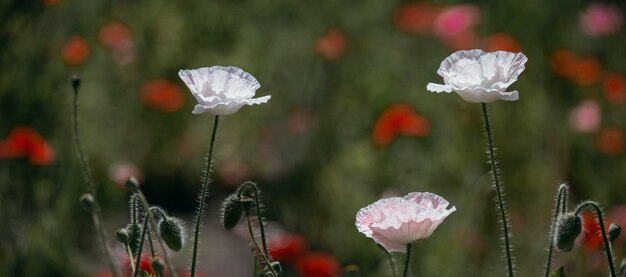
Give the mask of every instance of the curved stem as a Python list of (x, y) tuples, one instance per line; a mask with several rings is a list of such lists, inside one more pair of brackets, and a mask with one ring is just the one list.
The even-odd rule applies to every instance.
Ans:
[(100, 243), (106, 256), (111, 273), (115, 277), (119, 277), (119, 270), (113, 258), (113, 255), (108, 243), (104, 228), (101, 223), (102, 221), (99, 207), (96, 196), (96, 189), (94, 179), (90, 169), (88, 165), (86, 156), (84, 152), (80, 135), (80, 131), (78, 111), (78, 82), (73, 85), (74, 92), (73, 103), (73, 137), (85, 182), (89, 185), (88, 192), (93, 195), (96, 208), (92, 212), (92, 216), (95, 229), (98, 234)]
[(408, 271), (411, 253), (412, 244), (408, 243), (406, 247), (406, 255), (404, 267), (403, 277), (407, 277), (408, 275)]
[(545, 272), (544, 276), (548, 277), (550, 273), (550, 270), (554, 245), (553, 239), (556, 222), (559, 215), (566, 212), (567, 193), (567, 189), (568, 189), (566, 184), (562, 184), (559, 188), (557, 193), (556, 202), (556, 208), (555, 208), (550, 229), (549, 238), (549, 243), (548, 252), (546, 260)]
[[(258, 186), (253, 182), (248, 182), (250, 181), (246, 182), (241, 186), (249, 186), (253, 188), (254, 193), (256, 210), (258, 223), (259, 225), (259, 229), (261, 236), (263, 250), (265, 254), (269, 257), (269, 252), (267, 247), (266, 238), (264, 227), (262, 214), (261, 210), (260, 195), (258, 188)], [(241, 197), (241, 195), (238, 196)], [(242, 191), (241, 189), (240, 192)]]
[[(146, 212), (146, 214), (150, 223), (150, 227), (157, 233), (157, 228), (156, 220), (153, 215), (149, 212), (152, 209), (140, 189), (135, 194), (135, 198), (139, 198), (139, 201)], [(176, 272), (175, 274), (174, 268), (170, 260), (168, 253), (164, 244), (161, 237), (157, 234), (157, 240), (159, 244), (163, 254), (163, 259), (169, 272), (171, 276), (176, 277)], [(151, 238), (150, 233), (148, 233), (148, 237), (150, 244), (151, 253), (153, 258), (155, 256), (154, 247)], [(160, 213), (163, 217), (164, 215), (163, 211), (159, 208), (154, 207), (154, 211), (155, 210)]]
[(272, 265), (267, 256), (260, 248), (254, 236), (254, 234), (251, 223), (250, 216), (248, 211), (246, 211), (245, 214), (247, 222), (248, 229), (253, 243), (257, 251), (262, 257), (267, 266), (271, 271), (273, 275), (273, 276), (278, 277), (278, 275), (275, 271)]
[(199, 236), (199, 231), (201, 219), (204, 212), (205, 199), (206, 199), (208, 191), (208, 187), (210, 179), (210, 170), (212, 158), (214, 144), (216, 136), (217, 127), (219, 122), (219, 115), (216, 115), (215, 118), (208, 152), (208, 156), (205, 168), (204, 174), (203, 183), (199, 206), (195, 224), (193, 245), (192, 256), (192, 262), (191, 267), (190, 276), (195, 276), (195, 269), (197, 257), (197, 253)]
[(606, 233), (603, 217), (602, 211), (600, 207), (597, 202), (591, 201), (586, 201), (578, 205), (575, 211), (575, 215), (579, 215), (582, 210), (586, 208), (592, 208), (596, 213), (600, 227), (601, 233), (603, 239), (605, 251), (607, 258), (610, 273), (611, 277), (616, 277), (616, 273), (615, 268), (613, 262), (612, 251), (611, 246)]
[(499, 180), (497, 165), (493, 143), (492, 136), (486, 105), (485, 103), (481, 103), (486, 133), (487, 134), (489, 155), (491, 170), (491, 174), (493, 178), (493, 182), (496, 190), (498, 206), (503, 233), (503, 237), (505, 244), (505, 250), (508, 272), (509, 277), (514, 277), (514, 269), (511, 251), (508, 220), (503, 196), (502, 187)]
[(125, 242), (124, 246), (128, 255), (131, 268), (131, 272), (134, 272), (135, 270), (135, 264), (133, 258), (132, 252), (129, 245), (126, 243)]

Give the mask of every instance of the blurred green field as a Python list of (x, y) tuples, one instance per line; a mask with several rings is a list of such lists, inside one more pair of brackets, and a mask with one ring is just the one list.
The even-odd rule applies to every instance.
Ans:
[[(426, 83), (442, 81), (436, 72), (442, 60), (457, 49), (473, 49), (521, 51), (529, 57), (526, 69), (511, 88), (520, 91), (520, 101), (488, 103), (510, 213), (518, 276), (542, 275), (556, 187), (564, 181), (571, 185), (570, 207), (585, 199), (599, 200), (611, 222), (626, 225), (626, 161), (624, 157), (626, 117), (626, 33), (622, 27), (626, 7), (623, 2), (570, 0), (484, 1), (235, 1), (3, 0), (0, 9), (0, 276), (90, 276), (107, 268), (88, 214), (82, 210), (77, 199), (86, 191), (72, 139), (72, 74), (81, 75), (80, 109), (83, 141), (97, 184), (98, 194), (111, 243), (116, 229), (128, 222), (128, 193), (120, 183), (130, 172), (138, 176), (148, 200), (185, 219), (189, 234), (213, 117), (190, 114), (196, 102), (178, 76), (178, 70), (217, 65), (233, 65), (252, 73), (262, 84), (256, 95), (273, 95), (268, 104), (246, 107), (234, 115), (221, 117), (214, 159), (214, 171), (200, 261), (203, 276), (241, 276), (237, 268), (252, 267), (252, 254), (247, 251), (247, 238), (218, 229), (218, 204), (243, 181), (255, 180), (263, 190), (267, 218), (282, 229), (305, 237), (310, 251), (330, 254), (343, 266), (357, 265), (363, 276), (389, 276), (386, 256), (374, 243), (356, 230), (354, 223), (357, 210), (383, 197), (424, 190), (446, 197), (457, 209), (430, 238), (413, 247), (412, 276), (503, 276), (506, 269), (501, 257), (500, 238), (486, 160), (480, 105), (465, 102), (455, 94), (435, 94), (426, 91)], [(571, 253), (555, 253), (553, 268), (564, 265), (568, 276), (606, 276), (606, 262), (600, 249), (584, 243)], [(418, 135), (391, 135), (375, 131), (384, 112), (397, 103), (411, 107), (409, 115), (428, 123)], [(35, 131), (39, 148), (28, 156), (10, 152), (11, 133), (17, 129)], [(175, 257), (179, 269), (188, 268), (189, 244)], [(624, 239), (614, 242), (615, 263), (626, 257)], [(227, 238), (213, 245), (211, 236)]]

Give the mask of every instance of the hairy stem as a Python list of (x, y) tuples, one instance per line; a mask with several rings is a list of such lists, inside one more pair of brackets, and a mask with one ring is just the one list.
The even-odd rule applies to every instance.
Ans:
[(505, 244), (505, 252), (509, 277), (514, 277), (514, 271), (513, 260), (511, 252), (509, 228), (505, 202), (503, 195), (503, 189), (500, 183), (494, 147), (487, 109), (485, 103), (481, 103), (484, 121), (484, 124), (488, 141), (489, 158), (489, 162), (491, 166), (491, 173), (497, 196), (498, 208), (500, 216), (500, 221), (502, 225), (503, 237)]
[[(263, 250), (265, 254), (265, 255), (269, 257), (269, 252), (267, 247), (266, 238), (263, 221), (262, 212), (261, 210), (260, 195), (258, 187), (254, 182), (246, 182), (241, 186), (249, 186), (253, 188), (254, 194), (256, 211), (262, 243)], [(239, 195), (239, 198), (241, 198), (241, 195)], [(242, 191), (241, 189), (240, 192)]]
[(74, 91), (73, 106), (73, 126), (74, 142), (76, 147), (79, 160), (83, 174), (83, 178), (88, 185), (88, 191), (94, 196), (95, 208), (92, 212), (92, 216), (95, 229), (98, 234), (100, 243), (106, 256), (111, 273), (115, 277), (119, 277), (119, 270), (113, 258), (112, 252), (109, 246), (108, 242), (102, 222), (99, 206), (96, 197), (96, 189), (94, 180), (90, 169), (88, 165), (86, 156), (84, 152), (80, 135), (80, 131), (78, 111), (78, 90), (79, 86), (78, 83), (74, 83), (73, 87)]
[(608, 264), (610, 275), (612, 277), (616, 277), (616, 273), (615, 268), (613, 261), (612, 252), (611, 246), (607, 236), (604, 223), (603, 214), (599, 204), (593, 201), (586, 201), (578, 205), (574, 214), (578, 216), (583, 209), (589, 208), (595, 211), (597, 216), (600, 227), (601, 233), (603, 239), (605, 252), (607, 257)]
[(406, 247), (406, 255), (405, 262), (404, 266), (403, 277), (407, 277), (408, 275), (409, 267), (411, 252), (412, 244), (408, 243)]
[(556, 202), (554, 213), (552, 219), (552, 223), (550, 228), (549, 239), (549, 245), (548, 250), (545, 267), (545, 272), (544, 276), (548, 277), (550, 273), (550, 270), (554, 245), (554, 241), (553, 239), (556, 222), (559, 215), (567, 211), (566, 201), (567, 203), (567, 195), (568, 187), (566, 184), (562, 184), (559, 188), (557, 193)]
[(144, 220), (142, 232), (142, 236), (141, 237), (137, 255), (135, 264), (137, 265), (137, 266), (133, 273), (133, 277), (137, 277), (138, 276), (138, 272), (141, 271), (140, 265), (142, 252), (143, 250), (143, 245), (145, 240), (146, 234), (148, 227), (149, 215), (150, 211), (149, 209), (146, 213)]
[[(176, 272), (175, 274), (174, 268), (170, 260), (169, 255), (162, 239), (158, 234), (157, 224), (156, 218), (152, 214), (148, 212), (151, 208), (145, 197), (141, 191), (142, 190), (138, 190), (135, 194), (135, 198), (139, 198), (139, 201), (146, 212), (147, 217), (150, 223), (150, 227), (157, 233), (156, 237), (161, 249), (163, 253), (163, 258), (171, 276), (176, 277)], [(153, 257), (155, 256), (154, 249), (149, 231), (148, 237), (150, 244), (151, 253)]]
[(248, 229), (251, 237), (251, 239), (257, 251), (262, 257), (267, 266), (271, 271), (274, 277), (278, 277), (278, 275), (275, 271), (268, 257), (260, 248), (254, 236), (254, 234), (251, 222), (250, 215), (248, 211), (247, 212), (246, 210), (245, 215), (247, 222)]
[(195, 220), (194, 237), (193, 241), (192, 260), (191, 267), (190, 276), (195, 276), (195, 270), (196, 266), (200, 224), (204, 211), (205, 200), (206, 200), (210, 178), (210, 170), (212, 158), (214, 144), (216, 136), (217, 127), (219, 122), (219, 115), (215, 115), (212, 133), (209, 145), (208, 156), (207, 161), (205, 167), (202, 190), (200, 200), (200, 204), (198, 209), (198, 213)]

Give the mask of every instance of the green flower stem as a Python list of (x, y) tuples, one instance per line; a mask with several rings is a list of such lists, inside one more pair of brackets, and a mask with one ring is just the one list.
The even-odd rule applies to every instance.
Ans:
[(144, 220), (142, 232), (142, 236), (141, 237), (135, 264), (137, 265), (133, 273), (133, 277), (137, 277), (138, 273), (141, 269), (139, 265), (140, 265), (142, 252), (143, 252), (143, 245), (145, 240), (146, 234), (148, 227), (149, 215), (150, 211), (149, 209), (146, 213)]
[(195, 270), (197, 258), (197, 253), (199, 237), (200, 222), (204, 212), (204, 208), (205, 202), (207, 196), (209, 183), (210, 179), (210, 170), (212, 158), (214, 144), (216, 136), (216, 133), (219, 121), (219, 115), (215, 115), (215, 118), (211, 137), (209, 146), (208, 155), (204, 173), (203, 183), (199, 206), (195, 224), (193, 244), (192, 257), (192, 261), (191, 265), (190, 276), (195, 276)]
[(547, 277), (550, 275), (550, 270), (552, 258), (552, 255), (554, 247), (554, 232), (557, 219), (559, 215), (567, 211), (567, 196), (568, 188), (566, 184), (562, 184), (559, 188), (557, 194), (556, 203), (556, 207), (553, 215), (552, 222), (550, 229), (549, 241), (549, 245), (545, 268), (545, 272), (544, 276)]
[(410, 260), (412, 244), (408, 243), (406, 247), (406, 255), (404, 267), (403, 277), (407, 277), (408, 275), (408, 271)]
[[(256, 209), (258, 224), (259, 222), (259, 229), (261, 236), (263, 250), (265, 254), (265, 255), (269, 257), (269, 252), (267, 247), (266, 238), (261, 210), (260, 198), (257, 185), (255, 183), (251, 182), (247, 182), (242, 185), (245, 186), (249, 186), (253, 188), (255, 200)], [(241, 198), (241, 195), (239, 195), (239, 198)], [(241, 189), (240, 192), (242, 191)]]
[(135, 264), (133, 258), (132, 252), (128, 243), (124, 243), (124, 246), (128, 255), (131, 268), (131, 271), (134, 272), (135, 270)]
[(511, 252), (509, 228), (507, 214), (503, 197), (502, 186), (500, 183), (499, 177), (492, 136), (487, 110), (485, 103), (481, 103), (484, 121), (484, 124), (488, 141), (490, 165), (491, 165), (491, 174), (493, 178), (493, 182), (497, 193), (498, 208), (503, 232), (503, 237), (505, 244), (505, 250), (508, 272), (509, 277), (514, 277), (514, 269), (513, 260)]
[[(147, 212), (151, 209), (147, 200), (141, 191), (142, 190), (138, 190), (135, 194), (135, 198), (139, 198), (139, 201), (148, 216), (148, 219), (150, 223), (150, 226), (154, 232), (158, 232), (158, 230), (156, 222), (157, 222), (153, 214)], [(157, 233), (156, 237), (162, 251), (164, 260), (169, 272), (171, 276), (176, 277), (176, 272), (175, 274), (174, 268), (171, 262), (166, 248), (161, 237)], [(156, 256), (155, 255), (154, 248), (150, 234), (148, 231), (148, 240), (149, 240), (152, 257)], [(163, 216), (163, 211), (159, 209), (155, 209), (160, 212)]]
[(251, 237), (251, 239), (257, 251), (262, 257), (267, 266), (271, 271), (274, 277), (278, 277), (279, 276), (275, 271), (268, 257), (260, 248), (254, 236), (254, 232), (253, 231), (249, 212), (247, 211), (246, 210), (245, 215), (247, 222), (248, 229)]
[(73, 106), (73, 136), (84, 180), (88, 185), (88, 192), (92, 194), (94, 198), (95, 209), (91, 213), (96, 231), (98, 234), (100, 243), (107, 259), (110, 270), (114, 277), (119, 277), (119, 270), (113, 258), (112, 252), (109, 246), (108, 242), (102, 222), (99, 206), (96, 197), (96, 188), (92, 173), (88, 165), (86, 156), (84, 152), (80, 135), (80, 131), (78, 111), (78, 90), (79, 84), (72, 85), (74, 89)]
[(256, 257), (254, 257), (253, 262), (254, 262), (253, 265), (253, 277), (257, 277), (258, 266), (258, 262)]
[(603, 239), (605, 251), (607, 258), (610, 275), (612, 277), (616, 277), (615, 267), (613, 263), (612, 251), (611, 246), (606, 233), (603, 217), (602, 211), (600, 207), (597, 202), (591, 201), (586, 201), (580, 204), (579, 204), (575, 211), (575, 215), (578, 216), (583, 209), (592, 208), (596, 213), (597, 217)]

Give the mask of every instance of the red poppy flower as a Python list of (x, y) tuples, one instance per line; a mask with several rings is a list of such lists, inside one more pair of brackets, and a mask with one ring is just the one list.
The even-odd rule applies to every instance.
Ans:
[(64, 62), (68, 65), (80, 65), (86, 61), (90, 53), (90, 48), (88, 43), (83, 37), (79, 36), (73, 36), (66, 41), (62, 48), (61, 55)]
[(608, 102), (615, 104), (623, 104), (626, 98), (626, 81), (623, 75), (616, 73), (609, 73), (604, 77), (603, 84), (603, 93)]
[[(581, 212), (583, 229), (582, 232), (582, 241), (583, 249), (589, 252), (595, 251), (602, 248), (604, 242), (601, 234), (600, 225), (596, 218), (595, 213), (589, 212)], [(605, 218), (605, 231), (608, 232), (608, 226), (610, 226), (610, 222), (609, 224)]]
[(125, 25), (121, 23), (117, 22), (111, 22), (101, 27), (99, 31), (98, 36), (100, 40), (106, 47), (113, 48), (126, 47), (127, 44), (131, 42), (132, 38), (132, 31)]
[(510, 35), (505, 33), (494, 33), (485, 38), (484, 42), (484, 46), (486, 51), (501, 51), (516, 52), (520, 52), (521, 48), (517, 40)]
[(341, 267), (338, 261), (333, 257), (327, 254), (321, 253), (311, 253), (299, 258), (296, 262), (296, 270), (300, 276), (305, 277), (330, 277), (339, 276), (340, 274)]
[(422, 137), (428, 135), (430, 132), (430, 122), (425, 118), (416, 113), (411, 106), (403, 103), (399, 103), (389, 106), (379, 117), (375, 123), (372, 137), (374, 144), (381, 146), (391, 143), (397, 135), (403, 135), (417, 137)]
[(321, 37), (316, 40), (315, 45), (315, 53), (328, 60), (335, 60), (339, 58), (344, 54), (347, 47), (347, 40), (343, 31), (338, 28), (331, 28)]
[(418, 3), (413, 3), (400, 6), (394, 11), (393, 18), (393, 23), (395, 27), (404, 32), (413, 33), (426, 34), (430, 32), (433, 24), (441, 8), (425, 2)]
[(165, 79), (156, 79), (148, 82), (141, 87), (141, 100), (145, 105), (159, 110), (163, 112), (174, 112), (179, 110), (184, 105), (185, 99), (183, 92), (177, 85), (170, 81)]
[(601, 153), (608, 155), (619, 155), (623, 153), (625, 148), (625, 136), (623, 131), (619, 129), (613, 128), (605, 128), (598, 133), (596, 137), (596, 146)]
[(308, 247), (307, 240), (303, 236), (295, 234), (291, 234), (287, 233), (287, 234), (276, 235), (268, 240), (268, 248), (271, 255), (273, 259), (282, 262), (292, 262), (306, 251)]
[(27, 157), (32, 165), (47, 165), (53, 163), (55, 156), (55, 152), (51, 145), (40, 135), (33, 128), (22, 126), (12, 129), (7, 139), (0, 141), (0, 159), (9, 159)]

